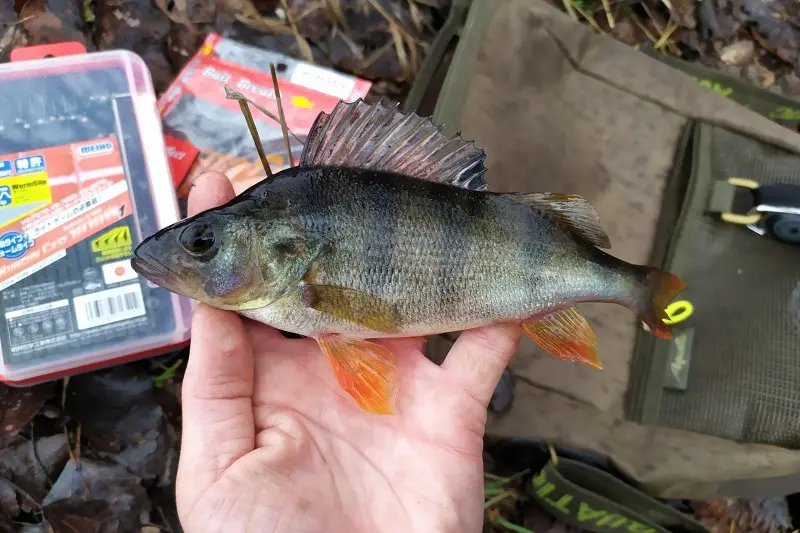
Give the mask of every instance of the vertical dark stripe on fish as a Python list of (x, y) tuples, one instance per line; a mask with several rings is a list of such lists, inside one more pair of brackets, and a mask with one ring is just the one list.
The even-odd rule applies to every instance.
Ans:
[[(485, 246), (497, 250), (496, 240), (502, 237), (494, 226), (493, 217), (488, 213), (491, 209), (491, 201), (487, 194), (473, 196), (475, 202), (468, 213), (464, 224), (469, 242), (466, 249), (471, 250), (471, 256), (465, 258), (469, 265), (474, 265), (471, 269), (472, 273), (481, 276), (490, 277), (495, 276), (500, 264), (486, 264), (485, 261), (480, 261), (477, 257), (486, 258)], [(496, 296), (494, 288), (496, 283), (488, 282), (473, 282), (462, 291), (466, 298), (472, 299), (476, 298), (484, 303), (484, 308), (487, 312), (493, 308), (491, 301)]]
[(474, 194), (466, 196), (456, 209), (449, 212), (448, 216), (453, 218), (452, 223), (442, 225), (439, 244), (446, 252), (438, 266), (438, 274), (442, 284), (438, 292), (440, 309), (453, 316), (462, 316), (466, 311), (465, 306), (466, 300), (471, 299), (480, 285), (470, 273), (475, 273), (475, 252), (474, 247), (479, 241), (474, 237), (481, 231), (479, 225), (485, 213), (487, 198), (483, 195)]

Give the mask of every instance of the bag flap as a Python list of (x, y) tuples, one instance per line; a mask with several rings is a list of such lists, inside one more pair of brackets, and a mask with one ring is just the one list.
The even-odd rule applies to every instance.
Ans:
[[(596, 208), (612, 241), (611, 253), (631, 262), (648, 264), (668, 180), (690, 118), (699, 118), (800, 154), (800, 136), (699, 84), (690, 76), (576, 22), (547, 3), (537, 0), (497, 0), (482, 4), (481, 16), (471, 14), (445, 83), (436, 115), (447, 115), (449, 130), (460, 130), (487, 151), (488, 184), (495, 191), (548, 191), (581, 194)], [(772, 495), (797, 486), (798, 478), (786, 477), (787, 472), (800, 472), (800, 454), (772, 446), (745, 445), (687, 431), (647, 427), (624, 420), (623, 408), (638, 325), (629, 310), (606, 303), (579, 306), (597, 332), (599, 352), (605, 367), (602, 372), (557, 360), (524, 338), (511, 367), (520, 378), (514, 408), (503, 416), (491, 416), (487, 431), (496, 435), (542, 438), (604, 454), (652, 494), (661, 497), (705, 498), (723, 495)]]

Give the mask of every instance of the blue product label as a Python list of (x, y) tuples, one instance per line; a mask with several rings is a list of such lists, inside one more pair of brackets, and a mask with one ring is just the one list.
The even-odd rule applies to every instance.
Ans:
[(13, 203), (12, 188), (3, 184), (0, 188), (0, 207), (4, 207), (9, 205)]
[(22, 257), (34, 244), (33, 240), (29, 238), (27, 234), (11, 231), (0, 236), (0, 258), (12, 260)]
[(31, 155), (23, 157), (14, 160), (14, 167), (17, 174), (24, 174), (43, 171), (45, 170), (45, 164), (44, 157), (40, 155)]
[(105, 141), (82, 146), (79, 149), (79, 153), (81, 157), (89, 157), (99, 155), (107, 154), (113, 152), (113, 143)]
[(0, 178), (8, 177), (13, 174), (12, 165), (10, 160), (2, 160), (0, 163)]

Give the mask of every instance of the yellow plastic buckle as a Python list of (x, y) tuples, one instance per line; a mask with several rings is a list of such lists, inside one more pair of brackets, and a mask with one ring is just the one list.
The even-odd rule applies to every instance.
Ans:
[[(727, 212), (720, 213), (720, 218), (725, 222), (734, 224), (751, 226), (760, 222), (763, 217), (762, 213), (756, 211), (752, 211), (744, 215)], [(731, 177), (726, 181), (732, 185), (752, 189), (757, 189), (760, 185), (754, 180), (745, 178)]]

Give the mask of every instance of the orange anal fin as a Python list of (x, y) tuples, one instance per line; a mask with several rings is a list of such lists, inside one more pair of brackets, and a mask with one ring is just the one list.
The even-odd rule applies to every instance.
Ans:
[(321, 336), (317, 341), (333, 371), (338, 383), (364, 411), (374, 414), (393, 414), (396, 389), (396, 369), (392, 352), (386, 348), (373, 342), (337, 336)]
[(579, 362), (598, 369), (603, 368), (597, 352), (595, 332), (580, 312), (574, 307), (570, 307), (521, 324), (523, 331), (536, 343), (546, 351), (559, 358)]

